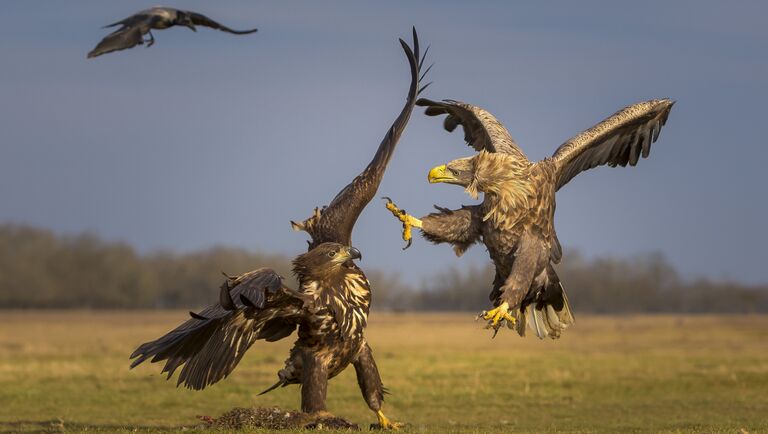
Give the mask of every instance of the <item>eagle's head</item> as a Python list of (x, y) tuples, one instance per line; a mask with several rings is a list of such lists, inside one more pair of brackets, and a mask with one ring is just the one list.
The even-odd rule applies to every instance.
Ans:
[(341, 272), (356, 267), (352, 261), (355, 259), (361, 259), (361, 254), (359, 250), (353, 247), (331, 242), (327, 242), (321, 244), (307, 252), (296, 257), (293, 262), (293, 272), (300, 280), (307, 279), (319, 281), (331, 280)]
[(474, 182), (475, 164), (476, 156), (471, 157), (467, 157), (454, 160), (446, 164), (435, 167), (431, 169), (428, 175), (428, 179), (430, 183), (440, 183), (440, 182), (458, 185), (462, 186), (466, 188)]
[(511, 155), (502, 153), (493, 153), (484, 150), (474, 156), (457, 159), (445, 164), (432, 168), (427, 176), (430, 183), (447, 183), (463, 186), (468, 194), (476, 199), (479, 192), (490, 193), (497, 193), (509, 185), (510, 180), (520, 184), (527, 178), (528, 161), (522, 162)]

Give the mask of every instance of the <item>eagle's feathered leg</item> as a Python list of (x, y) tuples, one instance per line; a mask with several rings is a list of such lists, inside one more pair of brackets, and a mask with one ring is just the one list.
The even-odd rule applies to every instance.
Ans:
[(381, 409), (384, 398), (385, 391), (371, 350), (367, 343), (365, 343), (356, 361), (353, 362), (357, 377), (358, 384), (365, 400), (369, 407), (377, 416), (379, 427), (383, 429), (392, 429), (396, 430), (403, 426), (403, 424), (390, 421), (383, 413)]
[(311, 413), (326, 412), (326, 400), (328, 377), (327, 367), (317, 355), (309, 351), (305, 351), (302, 355), (301, 401), (301, 406), (302, 412)]
[(403, 237), (410, 245), (411, 233), (411, 228), (419, 228), (426, 239), (434, 243), (448, 243), (452, 245), (457, 256), (461, 256), (469, 247), (480, 239), (482, 224), (482, 212), (479, 206), (463, 206), (459, 209), (452, 210), (436, 206), (437, 212), (424, 216), (419, 219), (407, 214), (404, 210), (399, 209), (389, 198), (385, 197), (387, 201), (386, 208), (403, 223)]
[(509, 275), (499, 290), (498, 298), (494, 302), (495, 308), (480, 314), (483, 319), (488, 320), (488, 327), (494, 329), (494, 336), (502, 326), (508, 323), (511, 328), (517, 320), (510, 314), (518, 309), (531, 288), (535, 278), (544, 269), (549, 258), (548, 250), (541, 248), (542, 240), (536, 235), (529, 233), (523, 235), (519, 240), (515, 254), (515, 259)]

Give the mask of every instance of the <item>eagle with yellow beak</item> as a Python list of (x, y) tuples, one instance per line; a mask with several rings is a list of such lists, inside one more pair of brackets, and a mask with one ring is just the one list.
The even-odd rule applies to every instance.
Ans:
[(450, 243), (458, 256), (476, 242), (483, 241), (495, 265), (496, 273), (490, 298), (494, 307), (479, 314), (496, 333), (505, 324), (523, 336), (528, 322), (539, 338), (557, 338), (574, 320), (566, 293), (552, 265), (561, 261), (562, 251), (554, 226), (555, 193), (580, 172), (599, 166), (635, 166), (641, 157), (647, 157), (675, 102), (669, 99), (656, 99), (635, 104), (622, 109), (598, 124), (563, 143), (551, 157), (538, 162), (530, 162), (501, 123), (487, 111), (479, 107), (453, 100), (438, 102), (420, 98), (416, 104), (427, 107), (425, 113), (429, 116), (445, 115), (444, 128), (451, 133), (460, 124), (463, 128), (466, 142), (480, 153), (473, 156), (458, 159), (431, 169), (428, 175), (429, 183), (447, 183), (461, 186), (475, 199), (481, 191), (484, 195), (482, 203), (453, 210), (436, 207), (438, 211), (418, 219), (404, 212), (388, 199), (387, 207), (403, 224), (403, 238), (411, 245), (411, 228), (419, 228), (426, 239), (434, 243)]
[(420, 85), (429, 68), (422, 70), (427, 50), (421, 56), (417, 34), (413, 28), (413, 49), (401, 39), (400, 43), (409, 61), (411, 80), (406, 103), (381, 142), (373, 158), (366, 168), (338, 193), (328, 206), (316, 209), (312, 215), (301, 223), (291, 222), (294, 229), (309, 232), (310, 238), (308, 251), (293, 260), (293, 271), (299, 283), (298, 290), (286, 286), (283, 278), (272, 269), (262, 268), (236, 276), (228, 276), (220, 289), (219, 302), (198, 313), (190, 313), (192, 318), (160, 338), (140, 345), (132, 355), (132, 368), (147, 360), (153, 362), (166, 361), (162, 371), (170, 378), (177, 369), (181, 368), (177, 384), (198, 390), (222, 380), (230, 374), (256, 340), (276, 341), (288, 337), (298, 329), (298, 337), (275, 384), (262, 393), (293, 384), (301, 384), (301, 410), (307, 413), (325, 413), (328, 381), (350, 365), (354, 366), (362, 395), (370, 409), (375, 413), (380, 428), (397, 429), (402, 425), (390, 421), (382, 411), (385, 390), (370, 348), (364, 336), (371, 300), (370, 284), (364, 273), (353, 261), (362, 257), (360, 251), (351, 246), (352, 231), (361, 212), (375, 196), (396, 146), (409, 120), (417, 97), (429, 85)]

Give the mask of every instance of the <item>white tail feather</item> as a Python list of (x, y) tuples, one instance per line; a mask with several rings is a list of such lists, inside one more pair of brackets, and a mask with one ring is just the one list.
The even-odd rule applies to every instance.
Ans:
[(544, 321), (544, 316), (542, 311), (535, 308), (533, 309), (534, 320), (536, 333), (541, 340), (549, 334)]
[[(568, 299), (562, 284), (558, 282), (561, 291), (563, 306), (561, 310), (557, 311), (552, 304), (545, 304), (544, 300), (539, 300), (527, 305), (524, 311), (520, 309), (517, 310), (517, 319), (516, 330), (520, 336), (525, 336), (525, 329), (528, 325), (536, 334), (541, 339), (548, 337), (555, 339), (559, 338), (562, 332), (566, 330), (570, 325), (574, 323), (574, 319)], [(540, 310), (536, 308), (536, 304), (544, 304)]]
[(560, 331), (560, 330), (564, 330), (568, 326), (564, 326), (559, 319), (558, 315), (552, 305), (546, 305), (546, 315), (547, 321), (552, 329)]

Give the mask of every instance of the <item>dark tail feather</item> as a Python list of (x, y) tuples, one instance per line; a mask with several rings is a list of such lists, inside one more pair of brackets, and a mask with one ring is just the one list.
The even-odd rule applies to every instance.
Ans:
[(263, 395), (279, 387), (287, 385), (285, 381), (281, 379), (276, 383), (260, 393), (257, 395), (259, 396)]

